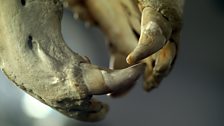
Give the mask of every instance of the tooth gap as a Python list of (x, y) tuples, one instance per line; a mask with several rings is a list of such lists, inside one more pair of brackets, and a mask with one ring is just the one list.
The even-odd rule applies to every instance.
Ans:
[(154, 59), (151, 63), (152, 67), (155, 67), (155, 61)]
[(110, 41), (108, 45), (110, 48), (114, 48), (114, 46)]
[(140, 37), (140, 35), (137, 31), (133, 30), (133, 32), (137, 39), (141, 38)]
[(21, 3), (24, 7), (26, 4), (26, 0), (21, 0)]

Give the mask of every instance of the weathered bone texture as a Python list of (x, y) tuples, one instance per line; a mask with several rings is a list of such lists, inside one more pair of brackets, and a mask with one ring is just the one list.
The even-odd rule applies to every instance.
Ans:
[(103, 119), (108, 110), (108, 106), (91, 98), (94, 94), (103, 94), (112, 93), (128, 87), (131, 82), (135, 81), (144, 69), (144, 64), (138, 64), (125, 69), (112, 71), (111, 70), (92, 65), (87, 61), (76, 53), (69, 49), (62, 38), (60, 24), (62, 16), (63, 6), (59, 0), (0, 0), (0, 66), (9, 79), (13, 81), (16, 85), (28, 93), (42, 102), (61, 112), (70, 117), (85, 121), (96, 121)]
[[(144, 88), (147, 91), (149, 91), (158, 85), (162, 79), (164, 77), (169, 73), (171, 69), (175, 59), (178, 47), (180, 33), (182, 20), (183, 8), (184, 0), (64, 0), (64, 5), (74, 12), (74, 17), (79, 18), (83, 20), (89, 24), (95, 24), (99, 26), (108, 38), (109, 43), (108, 43), (111, 55), (110, 62), (110, 68), (117, 69), (124, 68), (143, 59), (147, 66), (145, 69), (144, 81), (145, 79)], [(122, 91), (121, 94), (126, 92)], [(125, 89), (129, 90), (130, 88)]]

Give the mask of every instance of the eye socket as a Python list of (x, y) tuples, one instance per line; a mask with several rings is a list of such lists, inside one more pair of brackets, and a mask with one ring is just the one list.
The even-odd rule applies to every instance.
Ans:
[(21, 3), (24, 7), (26, 3), (26, 1), (25, 0), (21, 0)]

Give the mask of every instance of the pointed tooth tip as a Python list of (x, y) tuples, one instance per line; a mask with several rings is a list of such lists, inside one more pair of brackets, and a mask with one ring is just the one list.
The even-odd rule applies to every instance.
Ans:
[(133, 64), (145, 58), (150, 56), (161, 49), (166, 43), (166, 39), (162, 33), (160, 35), (160, 33), (154, 36), (147, 37), (145, 36), (149, 36), (144, 34), (143, 34), (139, 41), (138, 45), (135, 48), (131, 53), (127, 56), (126, 61), (128, 64)]
[(141, 74), (142, 73), (143, 73), (145, 66), (145, 64), (144, 63), (140, 63), (135, 65), (134, 65), (130, 67), (124, 69), (112, 71), (110, 72), (102, 71), (102, 74), (104, 78), (105, 82), (106, 85), (113, 91), (117, 91), (124, 88), (129, 87), (129, 85), (133, 83), (133, 81), (136, 81)]
[[(136, 50), (136, 49), (132, 51), (134, 52), (132, 52), (127, 56), (126, 61), (129, 65), (130, 65), (134, 64), (140, 61), (141, 59), (139, 55), (139, 51), (138, 53)], [(137, 65), (138, 64), (136, 64), (136, 65)]]
[(172, 32), (172, 28), (170, 24), (161, 14), (157, 12), (153, 9), (149, 7), (145, 7), (143, 10), (142, 14), (141, 25), (141, 32), (138, 44), (137, 45), (133, 51), (131, 52), (127, 58), (127, 63), (132, 64), (141, 60), (151, 55), (161, 49), (165, 44), (168, 39), (169, 39)]
[(133, 58), (132, 54), (129, 54), (126, 59), (126, 61), (128, 64), (132, 64), (135, 63), (135, 58)]
[(89, 64), (82, 64), (85, 66), (83, 70), (83, 72), (85, 84), (86, 85), (88, 89), (90, 94), (95, 95), (99, 95), (111, 93), (119, 91), (121, 89), (127, 88), (135, 81), (136, 81), (143, 71), (144, 71), (145, 65), (144, 63), (139, 63), (124, 69), (116, 70), (106, 69), (102, 69), (93, 65)]
[(138, 44), (134, 50), (127, 56), (126, 61), (128, 64), (134, 64), (147, 57), (150, 55), (152, 54), (148, 51), (147, 50), (148, 47), (144, 46), (143, 46), (140, 44)]

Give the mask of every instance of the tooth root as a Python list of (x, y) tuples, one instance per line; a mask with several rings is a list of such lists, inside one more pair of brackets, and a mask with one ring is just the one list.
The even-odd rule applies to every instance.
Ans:
[(145, 67), (145, 64), (141, 63), (140, 63), (124, 69), (118, 70), (102, 69), (90, 64), (83, 64), (84, 66), (83, 72), (84, 78), (83, 76), (86, 85), (88, 89), (90, 94), (95, 95), (105, 94), (112, 93), (118, 91), (127, 87), (127, 88), (131, 86), (135, 79), (136, 81), (143, 71)]
[(128, 56), (126, 60), (127, 60), (127, 63), (132, 64), (137, 62), (147, 57), (156, 52), (164, 46), (167, 40), (170, 36), (171, 32), (172, 31), (171, 26), (167, 20), (159, 13), (155, 11), (149, 7), (145, 7), (142, 13), (141, 29), (141, 33), (138, 45), (137, 46)]

